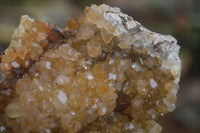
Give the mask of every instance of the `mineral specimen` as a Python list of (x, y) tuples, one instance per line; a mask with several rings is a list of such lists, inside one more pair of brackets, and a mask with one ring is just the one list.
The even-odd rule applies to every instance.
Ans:
[(0, 132), (29, 133), (103, 133), (158, 133), (162, 130), (160, 125), (153, 120), (175, 109), (176, 96), (178, 88), (178, 83), (180, 78), (181, 62), (178, 56), (179, 48), (175, 39), (168, 35), (163, 35), (149, 31), (138, 22), (131, 17), (121, 12), (119, 8), (112, 8), (105, 4), (99, 6), (93, 5), (85, 9), (85, 14), (69, 20), (66, 28), (62, 30), (47, 21), (43, 23), (32, 19), (27, 16), (22, 16), (19, 26), (14, 33), (10, 45), (5, 51), (1, 57), (0, 69), (1, 71), (0, 86)]

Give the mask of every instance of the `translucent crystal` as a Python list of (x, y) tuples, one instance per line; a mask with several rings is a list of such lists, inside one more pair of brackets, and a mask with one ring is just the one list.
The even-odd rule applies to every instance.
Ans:
[(62, 30), (54, 25), (47, 22), (43, 23), (32, 19), (27, 16), (22, 16), (19, 27), (14, 32), (10, 45), (5, 51), (1, 58), (0, 68), (1, 72), (0, 83), (0, 131), (21, 133), (36, 132), (44, 132), (48, 133), (55, 132), (61, 133), (65, 132), (72, 133), (89, 133), (93, 132), (108, 133), (112, 132), (121, 133), (133, 132), (140, 133), (157, 133), (161, 132), (161, 126), (154, 121), (161, 115), (165, 114), (175, 109), (176, 96), (178, 88), (178, 83), (180, 78), (181, 62), (178, 55), (179, 49), (176, 41), (173, 37), (151, 32), (131, 17), (121, 12), (119, 8), (113, 8), (104, 4), (99, 6), (95, 5), (85, 8), (85, 14), (69, 20), (66, 28)]

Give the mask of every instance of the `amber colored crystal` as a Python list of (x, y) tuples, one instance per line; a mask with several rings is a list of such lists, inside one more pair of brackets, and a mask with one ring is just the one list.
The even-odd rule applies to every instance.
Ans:
[(5, 51), (1, 57), (0, 69), (1, 73), (0, 82), (0, 132), (29, 133), (159, 133), (162, 129), (160, 125), (154, 121), (159, 117), (175, 109), (176, 96), (178, 89), (178, 83), (180, 78), (181, 62), (178, 55), (179, 49), (177, 42), (173, 37), (152, 32), (147, 29), (128, 15), (121, 13), (120, 8), (113, 8), (104, 4), (99, 6), (93, 5), (85, 9), (85, 14), (69, 20), (66, 28), (62, 30), (47, 21), (43, 23), (32, 19), (27, 16), (22, 16), (19, 27), (14, 32), (10, 45)]

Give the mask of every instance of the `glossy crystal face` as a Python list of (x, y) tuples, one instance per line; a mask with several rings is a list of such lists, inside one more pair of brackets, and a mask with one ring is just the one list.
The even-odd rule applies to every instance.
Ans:
[(173, 37), (159, 34), (149, 31), (131, 17), (125, 14), (121, 13), (119, 8), (113, 8), (106, 5), (94, 6), (85, 8), (85, 14), (69, 20), (66, 28), (62, 30), (47, 21), (43, 23), (32, 19), (27, 16), (22, 16), (19, 27), (14, 32), (10, 45), (1, 57), (1, 62), (0, 66), (1, 74), (0, 99), (1, 113), (0, 126), (4, 127), (4, 132), (14, 132), (19, 133), (40, 132), (49, 133), (53, 132), (60, 133), (64, 132), (71, 133), (77, 132), (80, 133), (111, 133), (109, 132), (124, 133), (132, 132), (141, 133), (159, 133), (162, 129), (160, 125), (154, 121), (158, 117), (174, 110), (181, 68), (181, 62), (178, 56), (179, 47)]

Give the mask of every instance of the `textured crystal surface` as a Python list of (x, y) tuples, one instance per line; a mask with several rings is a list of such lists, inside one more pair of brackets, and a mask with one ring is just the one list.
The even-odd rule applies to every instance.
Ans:
[(119, 8), (112, 8), (107, 5), (93, 6), (85, 8), (85, 14), (69, 20), (66, 28), (62, 30), (47, 21), (43, 23), (32, 19), (27, 16), (22, 16), (19, 27), (14, 32), (10, 45), (1, 56), (0, 71), (1, 69), (0, 86), (0, 128), (2, 132), (27, 133), (67, 133), (114, 133), (159, 133), (162, 129), (160, 125), (154, 121), (159, 117), (175, 109), (176, 96), (178, 89), (178, 83), (180, 78), (181, 62), (178, 55), (179, 49), (177, 42), (173, 37), (152, 32), (144, 27), (138, 22), (131, 17), (121, 12)]

